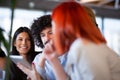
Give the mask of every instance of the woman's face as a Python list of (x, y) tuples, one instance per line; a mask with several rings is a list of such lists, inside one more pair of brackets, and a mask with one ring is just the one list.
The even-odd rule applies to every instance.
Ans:
[(28, 34), (29, 33), (23, 32), (22, 32), (19, 34), (18, 35), (14, 43), (14, 47), (15, 46), (17, 51), (18, 51), (20, 55), (26, 55), (30, 49), (31, 47), (30, 38)]

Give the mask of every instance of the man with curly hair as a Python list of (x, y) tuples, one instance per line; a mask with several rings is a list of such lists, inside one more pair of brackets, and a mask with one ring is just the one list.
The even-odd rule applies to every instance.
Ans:
[(31, 30), (35, 41), (35, 44), (39, 47), (44, 48), (45, 44), (52, 38), (52, 30), (51, 17), (50, 15), (45, 15), (43, 16), (42, 16), (35, 20), (34, 21), (31, 26)]
[[(34, 61), (33, 61), (36, 67), (37, 72), (40, 74), (43, 79), (48, 80), (55, 80), (55, 76), (54, 76), (52, 67), (51, 66), (48, 62), (49, 61), (46, 61), (44, 54), (44, 48), (47, 43), (50, 42), (51, 38), (52, 40), (52, 27), (51, 20), (52, 22), (51, 17), (51, 15), (46, 15), (39, 17), (36, 21), (35, 19), (32, 25), (31, 24), (31, 29), (35, 42), (35, 43), (37, 46), (42, 48), (43, 49), (42, 53), (38, 54), (35, 58)], [(60, 56), (59, 58), (61, 62), (61, 63), (63, 66), (64, 67), (66, 60), (65, 58), (62, 58), (66, 56)]]

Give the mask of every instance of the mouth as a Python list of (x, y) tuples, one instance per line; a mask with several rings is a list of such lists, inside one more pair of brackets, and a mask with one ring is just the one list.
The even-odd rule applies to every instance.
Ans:
[(45, 45), (51, 41), (49, 40), (45, 42)]
[(29, 47), (25, 46), (20, 47), (23, 49), (27, 49)]

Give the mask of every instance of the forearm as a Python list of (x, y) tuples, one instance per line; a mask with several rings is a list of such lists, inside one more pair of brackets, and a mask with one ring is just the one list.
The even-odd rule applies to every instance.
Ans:
[(54, 73), (56, 77), (56, 80), (66, 80), (68, 76), (67, 75), (64, 70), (64, 69), (60, 63), (59, 59), (57, 58), (55, 58), (51, 61), (50, 62), (53, 68)]
[(39, 66), (44, 69), (45, 61), (45, 59), (41, 59), (39, 62)]
[(44, 64), (45, 66), (45, 60), (42, 59), (39, 63), (38, 66), (36, 66), (38, 72), (44, 80), (45, 78), (46, 80), (46, 72), (44, 66), (45, 68)]
[(40, 54), (36, 56), (33, 62), (34, 62), (37, 72), (41, 75), (41, 77), (45, 78), (46, 76), (44, 66), (45, 68), (44, 64), (45, 66), (45, 59), (43, 55), (41, 54)]
[(45, 59), (43, 55), (42, 54), (39, 60), (39, 66), (43, 69), (44, 69), (45, 61)]

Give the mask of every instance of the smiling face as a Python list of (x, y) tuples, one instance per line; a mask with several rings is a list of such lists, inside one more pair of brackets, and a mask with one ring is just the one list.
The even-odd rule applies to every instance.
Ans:
[(43, 45), (44, 45), (52, 39), (52, 33), (53, 35), (52, 30), (52, 28), (50, 27), (46, 28), (40, 33), (40, 35), (41, 39), (43, 43)]
[(26, 55), (30, 49), (31, 47), (30, 38), (28, 34), (29, 33), (23, 32), (21, 32), (17, 37), (14, 43), (14, 47), (15, 46), (17, 51), (18, 51), (20, 55)]

